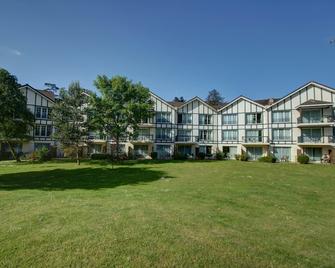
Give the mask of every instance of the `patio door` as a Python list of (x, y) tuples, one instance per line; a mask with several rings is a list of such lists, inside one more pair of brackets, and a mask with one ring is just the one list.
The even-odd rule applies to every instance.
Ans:
[(320, 142), (321, 140), (322, 133), (322, 129), (320, 128), (311, 128), (309, 129), (302, 129), (302, 132), (303, 142)]
[(258, 160), (258, 158), (262, 157), (262, 147), (248, 147), (247, 150), (247, 154), (250, 160)]

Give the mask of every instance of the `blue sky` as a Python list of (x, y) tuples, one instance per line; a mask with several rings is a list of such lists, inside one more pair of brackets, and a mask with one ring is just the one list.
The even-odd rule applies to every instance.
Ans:
[(98, 73), (110, 76), (118, 74), (125, 75), (135, 81), (139, 81), (159, 95), (168, 100), (176, 96), (183, 96), (188, 99), (195, 95), (205, 97), (210, 89), (217, 88), (228, 101), (240, 94), (253, 98), (279, 97), (307, 82), (313, 80), (335, 87), (335, 44), (331, 45), (329, 41), (335, 38), (335, 1), (188, 1), (176, 0), (162, 1), (157, 0), (125, 1), (60, 1), (30, 1), (0, 0), (0, 67), (5, 68), (17, 76), (20, 83), (28, 83), (37, 88), (43, 88), (44, 82), (51, 82), (65, 88), (71, 81), (79, 80), (84, 87), (94, 90), (93, 81)]

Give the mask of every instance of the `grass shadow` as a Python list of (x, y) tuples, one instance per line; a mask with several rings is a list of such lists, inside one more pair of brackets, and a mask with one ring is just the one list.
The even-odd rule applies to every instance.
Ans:
[(146, 167), (126, 167), (111, 168), (93, 168), (89, 167), (74, 169), (55, 169), (39, 171), (34, 171), (17, 173), (5, 174), (0, 174), (0, 190), (9, 190), (7, 191), (25, 189), (50, 190), (58, 190), (79, 189), (94, 190), (106, 188), (113, 188), (125, 185), (134, 185), (143, 184), (158, 180), (163, 177), (168, 178), (166, 172), (154, 170)]

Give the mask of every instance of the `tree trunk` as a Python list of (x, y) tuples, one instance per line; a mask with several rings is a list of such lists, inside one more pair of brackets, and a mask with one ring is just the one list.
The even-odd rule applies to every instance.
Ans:
[(119, 136), (117, 136), (116, 139), (116, 160), (119, 161)]
[(79, 148), (79, 145), (77, 145), (76, 148), (76, 159), (77, 165), (80, 165)]
[(20, 160), (21, 162), (20, 157), (18, 157), (13, 148), (10, 142), (8, 141), (6, 141), (8, 145), (10, 150), (13, 157), (16, 161), (16, 162), (20, 162)]

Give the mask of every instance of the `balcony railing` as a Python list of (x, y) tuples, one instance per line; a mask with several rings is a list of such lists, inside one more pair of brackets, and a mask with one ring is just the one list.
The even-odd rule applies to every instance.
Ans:
[(292, 140), (291, 136), (286, 136), (288, 137), (276, 137), (272, 138), (271, 142), (290, 142)]
[(333, 136), (318, 136), (314, 137), (304, 136), (299, 136), (298, 139), (298, 143), (310, 143), (314, 144), (329, 143), (335, 143), (335, 137)]
[(242, 137), (242, 140), (246, 143), (268, 143), (269, 141), (267, 136), (244, 136), (246, 137)]
[(334, 122), (334, 117), (332, 116), (326, 116), (324, 117), (315, 118), (303, 117), (298, 117), (297, 119), (297, 123), (300, 124), (305, 124), (322, 123), (330, 123)]
[(198, 137), (193, 136), (181, 135), (177, 135), (175, 139), (176, 142), (196, 142), (196, 141)]
[(155, 141), (156, 142), (161, 142), (163, 143), (168, 142), (172, 142), (175, 140), (170, 136), (156, 136)]
[(139, 141), (143, 142), (148, 141), (152, 141), (154, 140), (153, 135), (149, 135), (150, 134), (146, 135), (139, 135), (135, 137), (134, 136), (132, 140), (135, 141)]

